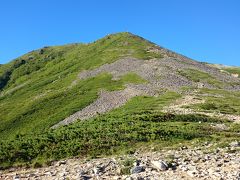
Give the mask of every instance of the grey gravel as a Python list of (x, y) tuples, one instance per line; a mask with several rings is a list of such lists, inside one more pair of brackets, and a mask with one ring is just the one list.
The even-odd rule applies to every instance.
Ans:
[[(67, 163), (54, 162), (51, 166), (34, 169), (21, 168), (17, 169), (15, 168), (4, 171), (0, 171), (0, 180), (16, 179), (27, 180), (38, 179), (51, 180), (74, 179), (130, 179), (134, 180), (141, 179), (164, 179), (168, 180), (177, 179), (182, 179), (217, 180), (221, 179), (238, 180), (240, 171), (240, 151), (239, 147), (233, 147), (229, 146), (222, 148), (210, 149), (216, 145), (209, 142), (207, 142), (202, 145), (195, 147), (184, 147), (176, 149), (164, 149), (157, 152), (152, 151), (144, 152), (136, 151), (135, 154), (129, 155), (114, 156), (112, 157), (95, 159), (89, 160), (82, 158), (69, 159), (65, 161)], [(121, 162), (128, 159), (132, 159), (134, 158), (139, 162), (131, 170), (131, 174), (127, 175), (121, 173), (121, 168), (124, 168)], [(167, 168), (170, 155), (172, 158), (170, 163), (176, 167), (174, 168)], [(229, 148), (233, 148), (234, 151), (229, 152)], [(155, 164), (152, 162), (158, 162)]]
[[(190, 87), (199, 88), (203, 87), (210, 88), (217, 88), (212, 85), (205, 82), (200, 82), (196, 83), (179, 74), (177, 71), (187, 69), (194, 69), (209, 73), (211, 75), (221, 82), (226, 83), (224, 89), (233, 91), (240, 90), (240, 79), (231, 76), (222, 72), (218, 69), (196, 61), (194, 61), (182, 56), (172, 54), (169, 52), (172, 57), (167, 57), (160, 59), (144, 60), (140, 60), (132, 58), (127, 58), (121, 59), (110, 64), (106, 64), (98, 68), (92, 70), (88, 70), (83, 71), (78, 75), (78, 79), (73, 82), (70, 88), (75, 85), (78, 81), (94, 77), (102, 73), (109, 73), (113, 76), (113, 80), (118, 80), (124, 75), (130, 72), (135, 73), (147, 81), (147, 83), (141, 84), (127, 84), (124, 90), (108, 92), (107, 91), (103, 91), (99, 93), (99, 98), (94, 102), (88, 106), (65, 119), (51, 128), (55, 128), (60, 126), (69, 124), (78, 120), (83, 120), (108, 112), (113, 109), (117, 108), (123, 105), (130, 99), (135, 96), (140, 96), (144, 95), (151, 96), (157, 96), (167, 90), (175, 91), (181, 93), (181, 87)], [(156, 51), (161, 51), (161, 49), (156, 48)], [(229, 85), (229, 83), (235, 83), (235, 85)]]

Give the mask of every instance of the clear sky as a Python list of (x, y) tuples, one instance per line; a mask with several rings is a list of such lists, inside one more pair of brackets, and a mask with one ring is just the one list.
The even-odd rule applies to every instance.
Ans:
[(90, 42), (111, 33), (126, 31), (134, 33), (172, 50), (197, 60), (214, 63), (220, 63), (230, 65), (240, 65), (240, 0), (117, 0), (32, 0), (1, 0), (0, 5), (0, 63), (5, 63), (29, 51), (49, 45), (58, 45), (77, 42)]

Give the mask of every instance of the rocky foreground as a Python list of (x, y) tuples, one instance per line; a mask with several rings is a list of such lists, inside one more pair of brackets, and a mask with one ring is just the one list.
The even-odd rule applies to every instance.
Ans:
[(163, 150), (158, 152), (140, 153), (136, 153), (131, 155), (119, 156), (89, 160), (85, 159), (74, 159), (64, 160), (52, 163), (52, 166), (33, 169), (32, 168), (28, 169), (11, 169), (3, 171), (0, 171), (0, 180), (16, 179), (52, 179), (56, 180), (73, 179), (80, 179), (84, 180), (91, 179), (124, 179), (128, 180), (141, 179), (157, 179), (155, 180), (164, 179), (168, 180), (179, 179), (197, 179), (240, 180), (240, 142), (234, 141), (229, 146), (222, 148), (213, 148), (214, 145), (206, 142), (205, 144), (199, 147), (191, 148), (184, 147), (174, 150)]

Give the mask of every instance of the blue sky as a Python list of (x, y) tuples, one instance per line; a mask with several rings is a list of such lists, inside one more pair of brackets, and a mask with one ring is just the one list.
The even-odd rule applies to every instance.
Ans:
[(141, 36), (169, 49), (180, 53), (197, 60), (201, 61), (231, 65), (240, 65), (240, 0), (118, 0), (88, 0), (84, 1), (76, 0), (2, 0), (0, 3), (0, 63), (5, 63), (19, 56), (32, 50), (40, 48), (47, 45), (58, 45), (76, 42), (90, 42), (111, 33), (128, 31)]

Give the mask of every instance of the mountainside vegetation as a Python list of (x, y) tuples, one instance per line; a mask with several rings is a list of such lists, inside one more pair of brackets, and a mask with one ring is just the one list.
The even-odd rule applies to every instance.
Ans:
[[(8, 63), (0, 66), (0, 169), (21, 165), (38, 167), (55, 160), (77, 156), (96, 157), (121, 153), (133, 153), (137, 149), (147, 145), (159, 149), (165, 146), (173, 147), (179, 144), (209, 141), (219, 141), (219, 145), (239, 138), (240, 130), (240, 116), (240, 79), (218, 69), (193, 60), (156, 45), (138, 36), (128, 33), (117, 33), (88, 44), (72, 44), (61, 46), (45, 47), (28, 53)], [(133, 94), (128, 102), (119, 107), (113, 96), (109, 97), (109, 101), (117, 107), (108, 112), (98, 112), (98, 106), (107, 105), (103, 103), (94, 104), (101, 96), (101, 91), (112, 92), (121, 91), (127, 89)], [(80, 120), (68, 125), (55, 128), (53, 126), (85, 108), (89, 108), (90, 119)], [(167, 106), (176, 107), (185, 96), (190, 97), (198, 103), (188, 104), (184, 102), (180, 112), (165, 112)], [(225, 69), (231, 73), (239, 73), (239, 68), (234, 69)], [(126, 68), (131, 65), (130, 71), (126, 73)], [(124, 94), (120, 94), (120, 99), (125, 99)], [(118, 61), (126, 58), (128, 61)], [(91, 115), (96, 112), (98, 116)], [(123, 64), (129, 62), (133, 64)], [(109, 72), (104, 69), (109, 68)]]
[[(107, 115), (103, 115), (91, 120), (78, 122), (71, 125), (53, 130), (49, 130), (44, 133), (23, 135), (19, 134), (11, 141), (0, 141), (0, 156), (1, 168), (23, 165), (38, 167), (44, 164), (51, 164), (51, 161), (68, 157), (79, 156), (86, 156), (90, 158), (126, 153), (133, 153), (143, 145), (157, 145), (156, 148), (160, 148), (164, 146), (173, 146), (182, 143), (190, 143), (192, 139), (196, 142), (213, 141), (219, 142), (219, 145), (223, 144), (228, 140), (233, 140), (237, 138), (240, 131), (240, 126), (221, 119), (211, 118), (201, 115), (183, 115), (165, 114), (158, 111), (162, 107), (180, 96), (175, 93), (168, 93), (160, 97), (138, 97), (134, 98), (124, 106), (115, 110)], [(225, 123), (230, 128), (226, 131), (220, 131), (211, 124)]]
[(121, 88), (125, 83), (138, 83), (139, 78), (130, 74), (122, 78), (122, 80), (116, 81), (111, 81), (111, 75), (103, 74), (96, 78), (89, 79), (81, 82), (75, 86), (71, 87), (72, 82), (77, 78), (78, 73), (82, 70), (86, 70), (95, 68), (106, 63), (111, 63), (121, 57), (130, 56), (142, 59), (149, 59), (155, 57), (161, 57), (161, 55), (145, 51), (146, 47), (153, 46), (150, 42), (143, 40), (139, 37), (126, 33), (122, 33), (114, 35), (110, 35), (93, 43), (87, 44), (77, 44), (55, 47), (46, 47), (36, 51), (31, 52), (7, 64), (0, 67), (1, 86), (0, 105), (0, 114), (1, 120), (0, 134), (3, 139), (13, 137), (19, 133), (23, 133), (32, 131), (36, 131), (40, 132), (47, 129), (59, 121), (91, 103), (97, 98), (97, 93), (99, 89), (114, 90)]

